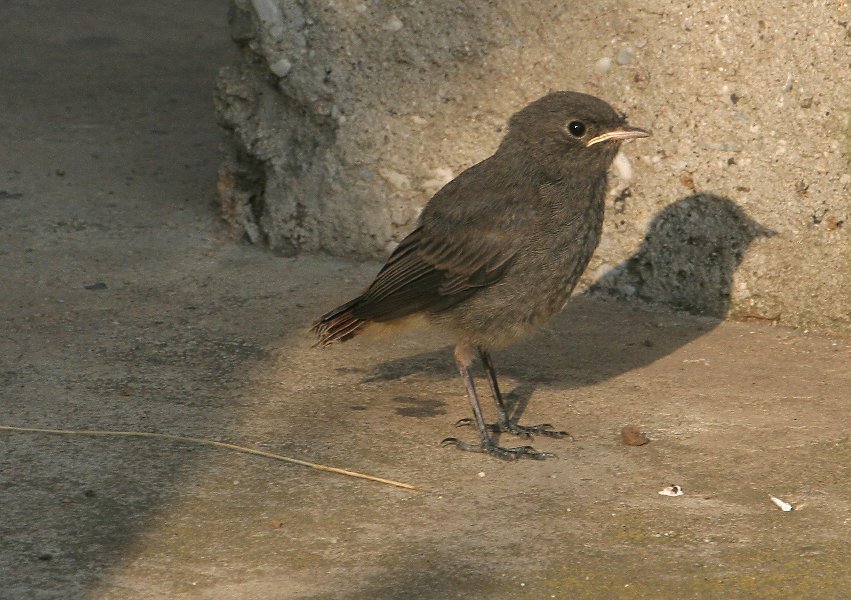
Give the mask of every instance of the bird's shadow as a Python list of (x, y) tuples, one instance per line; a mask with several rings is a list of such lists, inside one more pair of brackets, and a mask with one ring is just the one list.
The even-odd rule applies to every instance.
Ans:
[[(757, 238), (771, 236), (774, 232), (753, 221), (734, 201), (713, 194), (699, 193), (681, 199), (665, 207), (652, 220), (640, 249), (633, 255), (600, 277), (583, 293), (576, 296), (541, 332), (498, 353), (494, 359), (502, 382), (507, 378), (520, 382), (503, 395), (515, 420), (521, 416), (538, 386), (545, 385), (562, 389), (574, 389), (597, 383), (658, 360), (714, 328), (728, 312), (733, 276), (751, 243)], [(363, 382), (388, 381), (415, 375), (448, 379), (458, 375), (450, 348), (444, 348), (377, 364), (365, 375)]]

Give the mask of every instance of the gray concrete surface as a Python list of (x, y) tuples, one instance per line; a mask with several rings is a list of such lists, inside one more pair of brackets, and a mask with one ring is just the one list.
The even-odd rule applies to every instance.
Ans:
[[(762, 321), (726, 323), (581, 296), (541, 334), (494, 357), (524, 422), (550, 421), (571, 431), (576, 441), (534, 440), (559, 459), (540, 463), (506, 463), (437, 446), (443, 436), (473, 433), (452, 427), (469, 410), (448, 349), (426, 336), (356, 342), (325, 351), (313, 350), (306, 328), (313, 318), (367, 283), (378, 265), (317, 257), (283, 258), (231, 239), (217, 217), (214, 184), (219, 156), (210, 100), (217, 66), (229, 59), (222, 5), (164, 0), (118, 4), (89, 0), (62, 12), (49, 3), (21, 2), (3, 4), (0, 43), (0, 211), (0, 314), (0, 425), (156, 431), (222, 440), (411, 482), (424, 491), (411, 492), (221, 450), (165, 441), (0, 432), (0, 599), (309, 598), (834, 598), (850, 596), (848, 545), (851, 535), (848, 338), (770, 326)], [(617, 433), (627, 424), (638, 425), (653, 441), (642, 447), (624, 447)], [(671, 482), (684, 486), (685, 496), (670, 499), (656, 493)], [(769, 494), (793, 503), (798, 510), (784, 514), (769, 502)]]
[[(421, 207), (448, 179), (494, 152), (510, 114), (551, 90), (577, 90), (600, 96), (628, 114), (631, 123), (652, 129), (655, 137), (623, 147), (632, 166), (614, 183), (604, 239), (583, 282), (601, 281), (612, 294), (643, 298), (713, 315), (688, 301), (714, 284), (711, 271), (684, 264), (679, 252), (667, 252), (661, 243), (641, 244), (660, 229), (678, 229), (667, 209), (698, 192), (733, 202), (742, 216), (778, 233), (754, 241), (731, 283), (727, 303), (730, 311), (790, 325), (851, 330), (851, 239), (851, 105), (848, 97), (851, 33), (847, 1), (805, 3), (750, 0), (555, 1), (483, 2), (476, 0), (436, 0), (410, 3), (309, 0), (232, 0), (232, 35), (241, 53), (219, 76), (217, 110), (233, 141), (219, 177), (224, 216), (237, 231), (284, 254), (321, 249), (343, 256), (357, 253), (382, 258), (412, 226)], [(718, 232), (710, 227), (730, 214), (701, 215), (689, 222), (687, 256), (696, 246), (711, 254)], [(674, 285), (660, 287), (644, 277), (657, 272), (670, 272)], [(645, 268), (635, 269), (630, 257), (641, 249)]]

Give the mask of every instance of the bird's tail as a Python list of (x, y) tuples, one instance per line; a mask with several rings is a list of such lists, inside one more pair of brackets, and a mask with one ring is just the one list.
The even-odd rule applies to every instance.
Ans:
[(324, 347), (336, 342), (343, 342), (357, 335), (370, 321), (360, 318), (354, 315), (353, 309), (362, 298), (358, 297), (338, 307), (322, 316), (313, 323), (312, 331), (317, 335), (318, 339), (314, 346)]

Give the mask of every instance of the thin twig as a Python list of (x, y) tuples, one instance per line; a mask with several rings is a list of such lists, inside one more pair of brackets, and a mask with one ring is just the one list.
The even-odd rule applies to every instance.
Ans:
[(20, 432), (91, 436), (114, 436), (156, 438), (219, 447), (243, 453), (260, 456), (307, 467), (314, 469), (372, 481), (406, 489), (420, 491), (414, 486), (409, 484), (343, 469), (310, 462), (265, 451), (240, 446), (228, 443), (192, 437), (152, 432), (101, 430), (75, 430), (17, 427), (0, 425), (0, 430)]

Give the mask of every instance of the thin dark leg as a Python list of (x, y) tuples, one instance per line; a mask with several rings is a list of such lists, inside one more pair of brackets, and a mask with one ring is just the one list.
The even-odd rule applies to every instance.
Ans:
[(483, 445), (490, 445), (492, 444), (483, 415), (475, 386), (470, 370), (469, 366), (463, 364), (459, 361), (456, 361), (460, 372), (464, 381), (469, 401), (472, 409), (474, 421), (480, 433)]
[(481, 436), (481, 443), (477, 445), (465, 443), (456, 438), (447, 438), (442, 441), (442, 445), (452, 445), (462, 450), (486, 453), (505, 459), (529, 458), (538, 459), (543, 459), (554, 456), (551, 454), (537, 451), (530, 446), (524, 446), (513, 448), (505, 448), (495, 445), (488, 432), (488, 426), (485, 422), (470, 369), (472, 361), (472, 353), (470, 348), (459, 344), (455, 350), (456, 363), (464, 381), (473, 414), (473, 421), (476, 425)]
[(507, 425), (509, 421), (507, 409), (505, 405), (498, 385), (496, 372), (489, 352), (480, 348), (479, 354), (488, 379), (493, 397), (497, 407), (500, 425)]
[[(549, 423), (531, 426), (520, 425), (509, 418), (507, 409), (498, 385), (496, 372), (489, 352), (479, 347), (478, 352), (484, 367), (498, 413), (498, 423), (486, 426), (488, 430), (499, 433), (506, 432), (525, 438), (529, 438), (534, 434), (558, 438), (570, 436), (567, 432), (554, 430)], [(457, 425), (466, 425), (471, 424), (470, 420), (462, 419)]]

